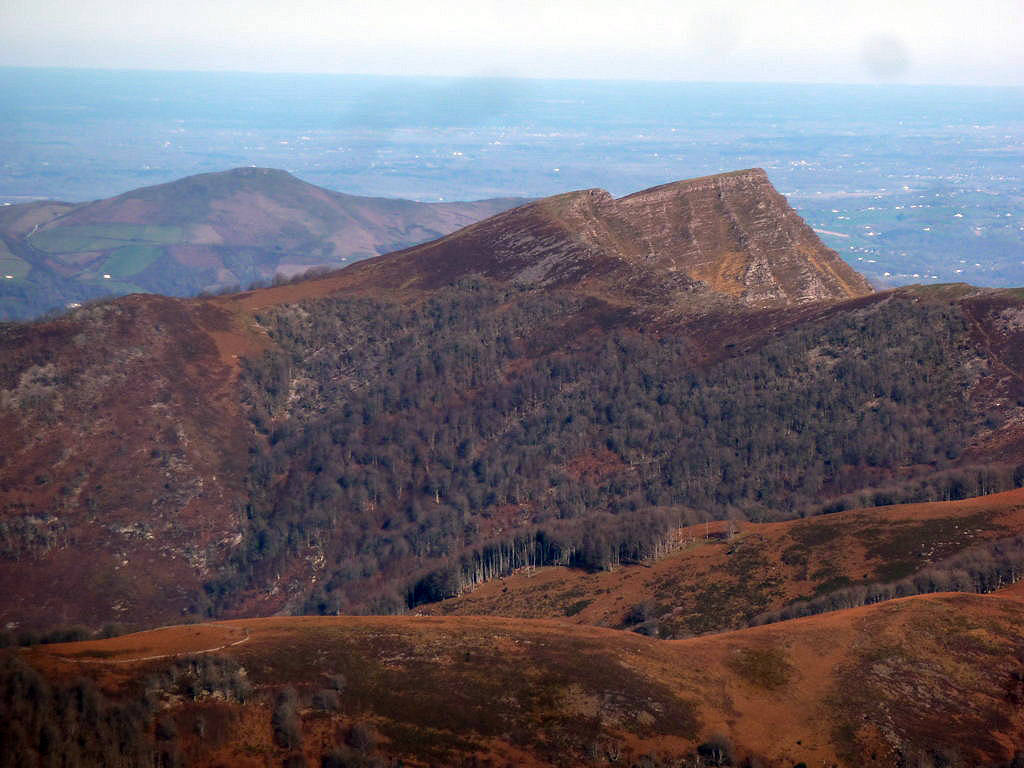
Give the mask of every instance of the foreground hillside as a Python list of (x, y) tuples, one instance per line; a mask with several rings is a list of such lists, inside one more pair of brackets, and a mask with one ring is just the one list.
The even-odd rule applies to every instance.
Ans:
[(568, 622), (629, 629), (662, 638), (676, 638), (743, 627), (753, 623), (823, 612), (922, 592), (961, 591), (991, 592), (1024, 576), (1024, 489), (963, 500), (857, 509), (781, 523), (719, 522), (680, 529), (665, 554), (651, 562), (622, 564), (613, 570), (593, 571), (557, 566), (525, 569), (485, 584), (459, 597), (416, 608), (424, 615), (480, 615), (561, 619)]
[(358, 197), (316, 187), (278, 169), (240, 168), (229, 171), (192, 176), (165, 184), (134, 190), (112, 198), (80, 204), (41, 202), (0, 208), (0, 320), (27, 319), (52, 309), (98, 297), (143, 292), (182, 296), (272, 280), (280, 274), (287, 278), (316, 266), (333, 267), (431, 240), (523, 202), (513, 199), (428, 204), (396, 199)]
[(209, 299), (181, 300), (141, 295), (92, 305), (46, 323), (0, 326), (0, 432), (11, 437), (0, 450), (0, 620), (17, 631), (71, 624), (148, 626), (193, 617), (240, 617), (278, 613), (390, 613), (449, 597), (525, 566), (564, 565), (597, 571), (664, 553), (680, 527), (718, 518), (767, 523), (849, 507), (958, 498), (1014, 488), (1024, 459), (1024, 302), (1018, 293), (947, 286), (876, 293), (811, 232), (758, 170), (665, 185), (618, 200), (590, 190), (523, 205), (428, 245), (358, 263), (319, 279)]
[(42, 751), (58, 761), (70, 753), (86, 764), (177, 764), (200, 766), (327, 765), (576, 765), (708, 766), (712, 765), (1007, 766), (1024, 740), (1023, 604), (1017, 596), (945, 594), (918, 597), (801, 620), (684, 641), (660, 641), (629, 633), (533, 620), (391, 617), (275, 618), (175, 627), (115, 639), (44, 647), (3, 660), (2, 695), (10, 710), (3, 722), (6, 759)]

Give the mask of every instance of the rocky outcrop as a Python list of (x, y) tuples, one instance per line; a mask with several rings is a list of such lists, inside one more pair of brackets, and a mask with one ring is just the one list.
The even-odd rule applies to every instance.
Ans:
[(618, 199), (599, 189), (578, 191), (543, 199), (498, 215), (442, 239), (356, 267), (380, 279), (423, 288), (436, 287), (471, 273), (535, 287), (603, 286), (606, 290), (660, 295), (697, 292), (725, 295), (752, 307), (776, 307), (861, 296), (873, 292), (867, 280), (826, 247), (771, 184), (763, 170), (752, 169), (663, 185)]
[(645, 249), (640, 258), (667, 269), (683, 271), (715, 291), (741, 299), (744, 303), (757, 306), (783, 305), (860, 296), (873, 292), (867, 280), (827, 248), (771, 184), (763, 169), (753, 169), (674, 183), (635, 193), (616, 202), (617, 213), (634, 226)]

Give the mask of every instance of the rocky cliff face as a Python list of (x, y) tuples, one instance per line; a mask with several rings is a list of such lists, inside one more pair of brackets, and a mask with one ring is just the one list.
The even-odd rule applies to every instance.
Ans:
[(498, 279), (538, 287), (588, 286), (614, 292), (655, 294), (662, 298), (697, 292), (727, 295), (751, 307), (777, 307), (862, 296), (873, 292), (868, 282), (821, 242), (771, 184), (763, 170), (752, 169), (663, 185), (618, 199), (600, 189), (584, 190), (547, 198), (501, 214), (435, 242), (362, 265), (375, 279), (426, 288), (435, 287), (474, 272)]
[(752, 306), (773, 306), (861, 296), (873, 292), (867, 280), (827, 248), (771, 184), (763, 170), (753, 169), (674, 183), (639, 192), (616, 201), (616, 213), (636, 230), (638, 240), (645, 248), (638, 256), (648, 265), (683, 272), (714, 290), (737, 298)]

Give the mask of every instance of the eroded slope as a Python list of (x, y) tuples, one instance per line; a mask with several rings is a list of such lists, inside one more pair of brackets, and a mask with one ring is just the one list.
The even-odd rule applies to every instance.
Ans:
[(214, 574), (243, 536), (249, 437), (235, 391), (236, 355), (257, 350), (257, 342), (236, 327), (234, 318), (211, 305), (154, 297), (132, 297), (86, 308), (60, 320), (34, 325), (0, 327), (4, 352), (0, 368), (0, 430), (5, 436), (0, 464), (3, 515), (0, 519), (0, 593), (0, 621), (31, 626), (80, 623), (127, 622), (135, 625), (170, 620), (194, 606), (202, 581)]

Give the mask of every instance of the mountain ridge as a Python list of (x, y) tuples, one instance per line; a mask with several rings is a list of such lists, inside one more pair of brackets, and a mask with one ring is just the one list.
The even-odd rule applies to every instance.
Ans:
[(367, 282), (433, 288), (474, 272), (522, 286), (561, 288), (574, 286), (630, 296), (632, 300), (645, 295), (653, 302), (686, 303), (689, 295), (724, 295), (750, 307), (766, 308), (867, 295), (873, 291), (868, 282), (825, 246), (773, 187), (762, 169), (748, 170), (670, 183), (615, 199), (602, 189), (572, 191), (523, 205), (427, 244), (396, 253), (354, 270), (352, 276), (366, 275)]
[[(1024, 757), (1024, 677), (1020, 586), (986, 595), (1024, 573), (1024, 293), (947, 285), (874, 292), (818, 241), (758, 170), (654, 187), (618, 200), (600, 189), (571, 192), (506, 211), (435, 242), (363, 261), (328, 275), (230, 295), (189, 299), (140, 294), (91, 303), (45, 321), (0, 326), (0, 470), (0, 640), (24, 642), (72, 624), (162, 629), (121, 638), (0, 652), (0, 697), (15, 713), (0, 719), (0, 736), (19, 754), (92, 755), (101, 764), (288, 765), (641, 765), (894, 765), (1007, 767)], [(413, 610), (506, 613), (516, 616), (409, 616)]]
[[(1009, 592), (983, 596), (941, 592), (772, 625), (676, 641), (659, 641), (627, 633), (550, 621), (477, 617), (278, 617), (169, 627), (125, 637), (29, 649), (22, 659), (55, 687), (72, 676), (101, 682), (110, 702), (129, 701), (141, 679), (162, 704), (140, 723), (139, 734), (153, 734), (152, 721), (163, 715), (162, 737), (131, 746), (184, 757), (193, 765), (258, 765), (257, 758), (352, 761), (386, 766), (400, 760), (415, 764), (580, 765), (637, 764), (660, 768), (683, 764), (703, 768), (733, 764), (787, 768), (794, 765), (963, 765), (1002, 768), (1021, 755), (1021, 638), (1016, 629), (1024, 614), (1020, 596)], [(16, 668), (20, 680), (33, 680), (32, 673)], [(18, 745), (32, 750), (32, 740), (23, 737)], [(23, 719), (38, 728), (39, 717)]]

